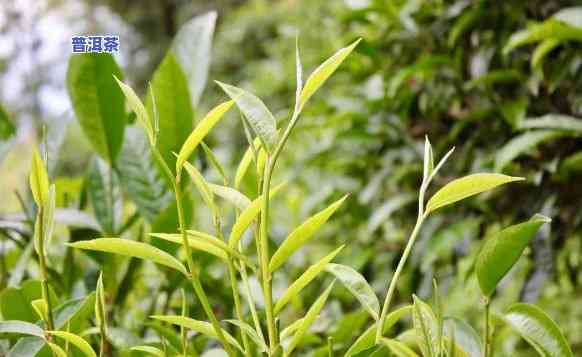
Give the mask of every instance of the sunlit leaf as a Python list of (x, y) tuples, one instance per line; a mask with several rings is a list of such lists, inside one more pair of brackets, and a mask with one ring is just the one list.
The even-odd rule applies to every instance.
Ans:
[(148, 260), (169, 267), (178, 271), (188, 277), (188, 272), (182, 263), (172, 256), (165, 252), (148, 244), (140, 242), (117, 238), (99, 238), (99, 239), (80, 241), (67, 244), (74, 248), (88, 250), (99, 251)]
[(279, 268), (288, 258), (311, 239), (314, 235), (342, 204), (348, 196), (347, 195), (333, 203), (323, 210), (310, 217), (299, 226), (293, 230), (279, 247), (272, 257), (269, 264), (269, 269), (272, 273)]
[(32, 161), (32, 165), (30, 174), (29, 178), (29, 182), (33, 197), (36, 203), (39, 207), (44, 205), (48, 201), (49, 187), (49, 182), (48, 175), (45, 164), (41, 157), (39, 152), (36, 148), (33, 150)]
[(115, 78), (123, 93), (132, 111), (135, 112), (137, 120), (142, 126), (146, 132), (151, 146), (155, 146), (155, 137), (154, 128), (152, 122), (146, 109), (142, 102), (131, 87), (122, 82), (116, 77)]
[(303, 288), (316, 278), (337, 255), (344, 247), (343, 245), (338, 248), (318, 261), (318, 262), (312, 265), (298, 278), (294, 281), (277, 301), (274, 308), (275, 315), (279, 314), (279, 313), (293, 297), (299, 295)]
[(141, 345), (142, 346), (137, 346), (133, 347), (130, 349), (131, 351), (144, 352), (144, 353), (153, 355), (159, 357), (166, 357), (165, 353), (161, 350), (153, 346)]
[(523, 223), (508, 227), (485, 238), (485, 242), (476, 260), (475, 267), (477, 276), (482, 293), (486, 296), (491, 296), (495, 290), (499, 282), (517, 261), (526, 247), (542, 225), (551, 221), (549, 218), (541, 215), (535, 215), (532, 219)]
[(290, 356), (298, 345), (301, 340), (309, 328), (318, 316), (321, 310), (324, 306), (334, 285), (333, 281), (326, 290), (318, 298), (309, 309), (306, 314), (301, 323), (298, 327), (294, 335), (285, 352), (285, 356)]
[(198, 124), (194, 130), (190, 134), (180, 149), (176, 162), (176, 172), (179, 177), (184, 162), (187, 161), (191, 154), (224, 115), (232, 106), (234, 103), (232, 100), (221, 104), (212, 109)]
[(571, 116), (559, 114), (547, 114), (541, 117), (533, 118), (529, 118), (523, 121), (519, 127), (519, 129), (550, 129), (567, 131), (582, 134), (582, 120)]
[(239, 189), (242, 181), (246, 174), (250, 165), (253, 161), (253, 152), (262, 151), (262, 148), (260, 144), (260, 138), (257, 137), (253, 143), (253, 147), (249, 146), (243, 155), (240, 161), (235, 174), (235, 181), (234, 188)]
[(513, 329), (519, 333), (541, 356), (554, 357), (570, 357), (574, 356), (569, 346), (567, 341), (557, 325), (545, 312), (535, 305), (523, 303), (515, 303), (509, 307), (503, 317), (504, 321)]
[(237, 208), (242, 211), (249, 207), (251, 203), (249, 198), (239, 191), (235, 189), (230, 187), (213, 184), (208, 184), (211, 191), (218, 196), (219, 196), (228, 201), (232, 204)]
[(543, 41), (537, 46), (532, 55), (531, 66), (533, 69), (537, 69), (541, 67), (543, 61), (547, 54), (548, 54), (553, 50), (560, 45), (560, 41), (556, 39), (551, 38)]
[(21, 334), (34, 336), (44, 338), (44, 332), (41, 328), (34, 324), (27, 322), (23, 321), (11, 320), (6, 321), (0, 321), (0, 334)]
[(89, 343), (81, 337), (69, 332), (63, 331), (46, 331), (51, 335), (61, 338), (75, 346), (81, 351), (83, 352), (85, 356), (93, 357), (97, 357), (94, 351)]
[(266, 343), (257, 333), (254, 328), (247, 323), (239, 320), (233, 319), (226, 319), (225, 322), (232, 324), (238, 327), (242, 330), (255, 342), (262, 352), (267, 352), (269, 349)]
[(56, 357), (67, 357), (67, 353), (58, 345), (54, 343), (48, 342), (48, 345), (51, 350), (55, 356)]
[(214, 200), (212, 191), (210, 189), (208, 184), (203, 176), (193, 165), (188, 162), (184, 162), (184, 166), (190, 177), (194, 183), (198, 191), (209, 208), (215, 213), (217, 209)]
[(394, 356), (399, 357), (418, 357), (418, 355), (409, 347), (405, 344), (397, 340), (389, 339), (385, 338), (381, 338), (380, 342), (386, 346), (391, 351)]
[(498, 186), (511, 182), (525, 180), (520, 177), (515, 177), (492, 173), (479, 173), (470, 175), (451, 181), (434, 194), (427, 203), (426, 212), (431, 213), (438, 209), (469, 197), (492, 189)]
[(341, 49), (325, 61), (311, 73), (305, 82), (305, 84), (301, 92), (299, 100), (299, 111), (303, 108), (306, 103), (311, 97), (325, 82), (337, 69), (359, 43), (362, 39), (358, 39), (348, 46)]
[(341, 264), (329, 263), (325, 269), (328, 272), (332, 274), (343, 284), (371, 315), (376, 321), (379, 317), (380, 305), (377, 297), (373, 290), (362, 275), (351, 267)]

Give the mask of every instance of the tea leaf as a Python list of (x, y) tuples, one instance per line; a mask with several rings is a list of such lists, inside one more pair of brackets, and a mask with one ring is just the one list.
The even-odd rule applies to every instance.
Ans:
[[(375, 342), (375, 338), (377, 322), (376, 322), (366, 330), (363, 334), (359, 336), (356, 340), (350, 347), (346, 353), (346, 357), (354, 356), (355, 355), (374, 346)], [(411, 314), (413, 309), (412, 305), (408, 305), (397, 309), (389, 313), (386, 317), (383, 330), (383, 334), (386, 334), (392, 326), (396, 324), (400, 319), (407, 315)]]
[(261, 352), (267, 352), (269, 349), (266, 343), (257, 333), (254, 328), (247, 323), (239, 320), (232, 319), (224, 320), (224, 321), (234, 325), (238, 327), (246, 333), (256, 344), (260, 349)]
[(312, 216), (292, 231), (271, 258), (269, 265), (269, 269), (272, 273), (277, 269), (295, 252), (302, 246), (310, 240), (313, 236), (321, 227), (342, 204), (348, 196), (346, 195), (323, 210)]
[(248, 170), (248, 168), (253, 161), (253, 157), (254, 151), (262, 151), (262, 148), (260, 144), (260, 138), (256, 138), (253, 143), (253, 147), (249, 146), (243, 155), (240, 161), (235, 174), (235, 180), (234, 185), (235, 189), (239, 189), (242, 181), (244, 178)]
[(32, 301), (31, 304), (33, 308), (41, 320), (45, 321), (47, 320), (48, 312), (48, 307), (45, 300), (41, 298), (42, 299), (37, 299)]
[(164, 59), (155, 71), (150, 87), (155, 96), (151, 95), (147, 96), (146, 105), (150, 117), (155, 118), (154, 113), (154, 106), (159, 116), (159, 136), (156, 144), (160, 152), (170, 167), (175, 166), (175, 159), (171, 153), (178, 152), (189, 135), (193, 131), (192, 122), (194, 115), (190, 99), (187, 80), (183, 70), (172, 52), (168, 52)]
[(532, 219), (526, 222), (508, 227), (487, 237), (476, 260), (475, 268), (480, 287), (483, 294), (488, 297), (492, 295), (496, 288), (499, 282), (517, 261), (526, 247), (542, 225), (551, 221), (549, 218), (541, 215), (535, 215)]
[(248, 121), (256, 135), (259, 137), (269, 153), (277, 141), (277, 135), (276, 120), (264, 103), (256, 96), (244, 90), (231, 85), (215, 81), (225, 92), (231, 99), (235, 101), (240, 110)]
[(96, 324), (99, 327), (106, 327), (105, 300), (105, 294), (103, 282), (103, 274), (101, 271), (99, 277), (97, 281), (96, 288), (95, 305), (94, 309)]
[(208, 184), (201, 173), (191, 164), (188, 162), (184, 162), (184, 166), (186, 170), (190, 176), (196, 187), (198, 191), (209, 208), (215, 213), (217, 209), (214, 200), (212, 191), (210, 189)]
[(40, 155), (39, 151), (35, 148), (32, 155), (32, 163), (31, 170), (29, 178), (29, 182), (30, 186), (33, 196), (34, 200), (39, 207), (41, 207), (48, 201), (49, 189), (49, 183), (48, 174), (46, 169), (45, 164)]
[(65, 351), (58, 345), (50, 342), (48, 342), (48, 345), (53, 353), (54, 353), (55, 357), (67, 357), (67, 355)]
[(541, 117), (533, 118), (529, 118), (525, 120), (519, 125), (519, 129), (549, 129), (560, 130), (578, 133), (582, 133), (582, 123), (580, 119), (573, 117), (565, 115), (557, 114), (547, 114)]
[(429, 305), (425, 303), (413, 295), (414, 302), (413, 309), (413, 317), (414, 327), (417, 336), (421, 337), (419, 344), (423, 356), (440, 356), (440, 342), (438, 339), (438, 326), (437, 319)]
[[(211, 324), (205, 321), (201, 321), (186, 317), (182, 316), (162, 315), (155, 315), (150, 317), (151, 318), (187, 328), (204, 335), (212, 338), (217, 339), (218, 338), (215, 330)], [(227, 332), (223, 330), (223, 333), (227, 341), (227, 342), (231, 344), (244, 353), (244, 351), (240, 345), (232, 335)]]
[(375, 320), (378, 320), (380, 308), (378, 299), (373, 290), (362, 275), (351, 267), (341, 264), (329, 263), (326, 267), (326, 271), (334, 275), (354, 296), (370, 314)]
[(290, 356), (301, 340), (313, 322), (315, 321), (326, 302), (333, 287), (335, 282), (332, 282), (329, 286), (324, 292), (313, 304), (309, 309), (306, 314), (294, 335), (285, 352), (285, 356)]
[(274, 310), (275, 315), (279, 314), (279, 313), (293, 297), (298, 295), (302, 290), (306, 286), (317, 277), (345, 246), (343, 245), (338, 248), (318, 261), (318, 262), (310, 266), (299, 278), (295, 280), (277, 301)]
[(501, 185), (511, 182), (524, 180), (524, 178), (491, 173), (480, 173), (470, 175), (451, 181), (434, 194), (428, 202), (426, 208), (426, 214), (430, 213), (440, 208), (464, 199), (471, 196), (487, 191)]
[(172, 256), (165, 252), (148, 244), (119, 238), (99, 238), (97, 239), (80, 241), (73, 243), (68, 243), (68, 245), (74, 248), (81, 249), (105, 252), (143, 259), (152, 261), (176, 270), (188, 277), (188, 272), (182, 263)]
[(122, 82), (116, 77), (114, 77), (122, 91), (130, 107), (135, 114), (138, 121), (142, 126), (146, 132), (151, 146), (155, 146), (155, 135), (153, 125), (148, 113), (143, 103), (136, 94), (131, 87)]
[(122, 145), (126, 115), (124, 107), (124, 97), (113, 76), (123, 79), (121, 71), (112, 55), (107, 53), (84, 53), (70, 56), (67, 74), (67, 89), (77, 118), (86, 136), (98, 154), (113, 165)]
[(0, 321), (0, 335), (8, 333), (13, 334), (21, 334), (35, 336), (42, 338), (44, 338), (44, 333), (43, 329), (34, 324), (27, 322), (23, 321), (11, 320), (6, 321)]
[(213, 184), (208, 184), (211, 191), (215, 194), (225, 199), (231, 203), (240, 210), (242, 211), (249, 207), (251, 203), (250, 199), (239, 191), (230, 187)]
[(142, 346), (137, 346), (130, 348), (131, 351), (144, 352), (144, 353), (153, 355), (159, 357), (166, 357), (165, 353), (161, 350), (155, 347), (146, 345), (140, 345)]
[(358, 39), (348, 46), (339, 50), (315, 69), (307, 79), (301, 93), (299, 100), (299, 110), (302, 110), (305, 104), (310, 98), (325, 82), (336, 70), (339, 66), (347, 57), (362, 39)]
[(110, 235), (116, 234), (117, 228), (121, 226), (123, 204), (119, 184), (119, 178), (116, 172), (104, 161), (98, 157), (94, 157), (87, 173), (87, 191), (96, 217), (103, 232)]
[(224, 115), (232, 106), (234, 103), (232, 100), (221, 104), (212, 109), (198, 124), (194, 130), (190, 134), (180, 149), (176, 162), (176, 174), (179, 176), (184, 163), (200, 143)]
[(204, 151), (206, 156), (212, 165), (215, 169), (220, 175), (225, 185), (228, 183), (228, 179), (224, 168), (220, 163), (218, 159), (212, 150), (202, 141), (201, 144), (200, 144)]
[(445, 334), (450, 340), (454, 340), (456, 346), (466, 353), (467, 357), (479, 357), (483, 356), (483, 350), (480, 338), (472, 327), (461, 319), (450, 317), (444, 319)]
[[(232, 228), (229, 238), (228, 243), (231, 248), (235, 248), (242, 236), (245, 231), (258, 215), (261, 209), (262, 203), (262, 196), (260, 196), (252, 201), (250, 205), (241, 213), (235, 222)], [(286, 183), (283, 183), (278, 185), (270, 190), (269, 199), (273, 198)]]
[(380, 342), (386, 346), (395, 356), (400, 357), (418, 357), (418, 355), (409, 347), (405, 344), (397, 340), (384, 338), (381, 338)]
[(495, 156), (495, 170), (501, 171), (512, 161), (519, 156), (529, 151), (544, 142), (558, 138), (566, 135), (569, 133), (555, 130), (539, 130), (537, 131), (526, 132), (513, 138), (500, 149)]
[(553, 50), (560, 45), (560, 41), (556, 39), (546, 39), (539, 44), (534, 51), (532, 55), (531, 64), (532, 69), (537, 69), (541, 68), (543, 60), (546, 56), (548, 54)]
[(94, 357), (98, 357), (94, 351), (89, 343), (84, 339), (72, 333), (63, 331), (46, 331), (51, 335), (59, 337), (65, 340), (75, 346), (81, 351), (83, 352), (85, 356)]
[[(212, 244), (208, 241), (195, 238), (195, 236), (188, 236), (188, 244), (194, 249), (206, 252), (219, 258), (224, 260), (228, 260), (228, 256), (225, 251), (214, 244)], [(157, 238), (161, 239), (178, 244), (182, 244), (182, 234), (152, 233), (150, 233), (151, 236)], [(218, 240), (218, 238), (213, 237), (214, 240)]]
[(193, 18), (182, 25), (176, 34), (172, 43), (172, 48), (180, 64), (184, 71), (188, 81), (188, 86), (193, 107), (197, 106), (201, 95), (206, 85), (211, 58), (211, 48), (213, 35), (217, 16), (216, 12), (212, 11), (207, 13)]
[(503, 320), (513, 329), (519, 333), (541, 356), (554, 357), (572, 357), (573, 355), (567, 341), (557, 325), (545, 312), (535, 305), (523, 303), (516, 303), (511, 305), (503, 316)]

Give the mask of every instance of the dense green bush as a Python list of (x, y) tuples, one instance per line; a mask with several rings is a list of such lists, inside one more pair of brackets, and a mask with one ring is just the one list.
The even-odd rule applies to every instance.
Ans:
[[(489, 336), (487, 349), (501, 355), (571, 355), (566, 340), (579, 352), (581, 311), (571, 304), (580, 293), (580, 221), (577, 182), (580, 178), (578, 81), (581, 10), (558, 2), (460, 2), (370, 1), (341, 3), (315, 0), (299, 8), (292, 2), (253, 1), (226, 16), (215, 43), (211, 77), (249, 90), (265, 100), (270, 110), (249, 92), (218, 82), (203, 96), (215, 15), (202, 15), (183, 26), (140, 99), (132, 91), (112, 57), (101, 55), (71, 56), (67, 84), (76, 117), (95, 154), (82, 177), (64, 177), (62, 158), (48, 157), (49, 175), (45, 174), (47, 159), (34, 154), (30, 195), (22, 195), (22, 214), (3, 217), (0, 227), (7, 243), (2, 250), (3, 268), (0, 310), (3, 318), (42, 325), (2, 322), (0, 351), (15, 356), (58, 353), (79, 354), (73, 346), (89, 348), (75, 336), (50, 330), (72, 331), (106, 355), (139, 355), (149, 353), (210, 353), (217, 337), (224, 349), (255, 354), (263, 347), (273, 355), (284, 353), (331, 355), (360, 352), (364, 355), (481, 355), (482, 335)], [(346, 43), (363, 38), (340, 69), (312, 99), (308, 93), (329, 76), (312, 77), (296, 92), (295, 26), (300, 27), (300, 52), (305, 68), (313, 68)], [(469, 176), (454, 182), (452, 177), (491, 171), (526, 177), (526, 181), (426, 217), (453, 193), (468, 196), (513, 179), (508, 176)], [(223, 243), (252, 222), (237, 224), (251, 206), (259, 217), (256, 229), (239, 240), (245, 245)], [(274, 164), (287, 140), (272, 181), (288, 182), (271, 204), (265, 198)], [(10, 139), (15, 129), (0, 111), (0, 140)], [(456, 149), (438, 176), (432, 160), (442, 156), (453, 145)], [(225, 91), (236, 103), (241, 115), (228, 114), (232, 101), (216, 106)], [(377, 335), (374, 321), (387, 316), (385, 338)], [(534, 305), (514, 302), (520, 300), (541, 305), (563, 330), (565, 339), (549, 317)], [(130, 255), (132, 259), (88, 251), (81, 253), (71, 247)], [(291, 255), (321, 227), (321, 231), (300, 254)], [(352, 193), (333, 220), (322, 225), (345, 200), (339, 197)], [(352, 47), (331, 58), (342, 62)], [(144, 258), (175, 270), (156, 267), (137, 258)], [(340, 280), (331, 291), (331, 275)], [(542, 326), (532, 332), (523, 323)], [(187, 328), (199, 333), (187, 339)], [(33, 335), (18, 339), (12, 332)], [(525, 248), (529, 258), (517, 260)], [(433, 150), (425, 135), (437, 144)]]

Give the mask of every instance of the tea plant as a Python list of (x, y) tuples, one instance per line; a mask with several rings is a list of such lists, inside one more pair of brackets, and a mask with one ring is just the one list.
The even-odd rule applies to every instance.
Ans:
[[(94, 137), (93, 145), (107, 162), (98, 161), (93, 172), (100, 192), (94, 200), (95, 210), (104, 209), (98, 219), (106, 238), (78, 239), (67, 244), (90, 255), (101, 252), (149, 261), (172, 271), (164, 278), (189, 282), (208, 321), (190, 317), (186, 292), (182, 289), (180, 314), (149, 314), (150, 320), (178, 327), (181, 331), (177, 339), (174, 331), (157, 324), (158, 343), (141, 341), (130, 348), (131, 353), (161, 356), (179, 355), (190, 356), (199, 353), (189, 337), (188, 330), (218, 341), (223, 354), (230, 356), (291, 356), (307, 351), (303, 341), (328, 300), (337, 280), (353, 294), (374, 322), (346, 351), (344, 355), (449, 356), (492, 356), (493, 327), (504, 324), (515, 330), (542, 356), (573, 356), (556, 323), (534, 305), (519, 303), (509, 306), (505, 313), (491, 314), (490, 303), (498, 284), (516, 262), (540, 227), (551, 220), (538, 214), (525, 222), (511, 226), (487, 236), (475, 263), (475, 271), (483, 297), (482, 339), (466, 322), (444, 315), (447, 304), (439, 300), (435, 281), (432, 307), (416, 296), (411, 296), (412, 304), (390, 309), (399, 279), (425, 221), (438, 210), (469, 197), (523, 179), (494, 173), (477, 173), (451, 181), (425, 201), (430, 184), (453, 152), (449, 151), (435, 166), (431, 143), (426, 139), (424, 150), (423, 176), (419, 191), (417, 220), (388, 287), (382, 304), (364, 277), (350, 266), (332, 263), (344, 247), (337, 247), (308, 268), (290, 284), (277, 300), (273, 295), (273, 278), (294, 254), (308, 243), (349, 197), (343, 196), (293, 229), (279, 247), (273, 247), (271, 238), (272, 202), (286, 186), (285, 182), (274, 185), (273, 176), (279, 159), (308, 101), (358, 45), (358, 40), (338, 51), (314, 70), (304, 83), (298, 43), (296, 47), (296, 93), (293, 109), (284, 128), (278, 128), (278, 121), (261, 99), (246, 90), (221, 82), (216, 82), (230, 99), (209, 111), (177, 148), (176, 152), (165, 152), (177, 145), (163, 136), (179, 125), (165, 121), (169, 118), (180, 120), (181, 113), (168, 113), (168, 95), (157, 90), (168, 87), (169, 79), (180, 78), (181, 83), (171, 83), (188, 91), (188, 83), (181, 77), (176, 58), (170, 54), (163, 62), (148, 91), (146, 103), (125, 83), (111, 58), (93, 58), (72, 67), (71, 73), (87, 71), (91, 64), (108, 70), (112, 77), (97, 85), (117, 85), (144, 132), (149, 150), (142, 155), (151, 155), (172, 191), (177, 219), (177, 232), (151, 232), (149, 243), (131, 235), (131, 220), (122, 225), (116, 221), (116, 168), (116, 158), (122, 147), (121, 135)], [(30, 179), (30, 187), (36, 208), (33, 245), (39, 262), (40, 298), (32, 300), (33, 321), (11, 319), (0, 322), (0, 334), (16, 341), (9, 352), (11, 356), (35, 355), (43, 350), (55, 356), (82, 355), (97, 356), (93, 345), (98, 345), (99, 356), (113, 355), (114, 325), (110, 315), (112, 300), (107, 294), (108, 276), (116, 276), (115, 262), (98, 255), (101, 269), (94, 294), (58, 305), (53, 289), (62, 277), (50, 276), (47, 257), (55, 220), (55, 184), (50, 183), (46, 160), (34, 150)], [(240, 162), (232, 184), (214, 152), (203, 140), (235, 104), (239, 110), (249, 147)], [(221, 261), (227, 271), (235, 316), (220, 321), (201, 278), (204, 266), (194, 258), (194, 251), (204, 252)], [(326, 271), (335, 278), (306, 311), (303, 317), (283, 326), (280, 317), (294, 297)], [(211, 219), (213, 232), (192, 230), (187, 218), (190, 182), (204, 203)], [(198, 147), (223, 180), (222, 184), (210, 183), (190, 159)], [(123, 99), (111, 91), (112, 109), (99, 125), (112, 127), (124, 124), (111, 120), (117, 115), (124, 120)], [(241, 181), (251, 170), (256, 171), (257, 197), (252, 199), (241, 191)], [(83, 118), (95, 117), (88, 98), (77, 95), (72, 95)], [(406, 316), (412, 316), (412, 328), (390, 338), (390, 329)], [(220, 199), (232, 207), (237, 216), (228, 234), (224, 233), (228, 215), (223, 214)], [(253, 273), (260, 280), (264, 312), (260, 309), (250, 285)], [(339, 353), (330, 337), (324, 352), (331, 357)], [(162, 249), (154, 244), (160, 241), (172, 243), (181, 249)], [(93, 315), (95, 326), (74, 332)], [(248, 230), (256, 253), (243, 240)], [(171, 98), (181, 101), (184, 107), (192, 109), (189, 98)], [(158, 177), (149, 177), (147, 182), (158, 182)], [(96, 122), (86, 122), (87, 128), (93, 128)], [(99, 208), (99, 199), (104, 200), (106, 207)]]

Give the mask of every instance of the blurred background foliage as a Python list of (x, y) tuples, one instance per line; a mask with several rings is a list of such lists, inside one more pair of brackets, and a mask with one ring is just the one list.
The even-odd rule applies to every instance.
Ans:
[[(4, 1), (0, 5), (0, 123), (2, 270), (1, 288), (8, 284), (8, 277), (24, 247), (14, 234), (22, 229), (31, 205), (25, 188), (30, 148), (46, 129), (50, 168), (59, 192), (59, 206), (85, 215), (67, 218), (72, 224), (57, 231), (62, 241), (99, 234), (100, 227), (92, 216), (85, 188), (93, 174), (103, 169), (91, 159), (95, 155), (73, 115), (64, 84), (70, 35), (81, 33), (120, 33), (121, 49), (118, 60), (129, 82), (142, 93), (180, 26), (192, 17), (214, 9), (218, 14), (208, 85), (197, 108), (194, 120), (225, 97), (211, 80), (225, 81), (254, 92), (268, 104), (279, 120), (286, 120), (293, 104), (295, 35), (298, 31), (303, 65), (307, 73), (336, 50), (360, 36), (364, 42), (308, 106), (282, 160), (276, 180), (289, 179), (292, 185), (276, 200), (272, 239), (280, 242), (291, 228), (333, 199), (350, 192), (349, 201), (314, 243), (293, 258), (287, 276), (276, 276), (275, 294), (332, 246), (348, 244), (338, 259), (363, 273), (380, 295), (386, 288), (416, 216), (415, 196), (422, 176), (422, 142), (427, 134), (439, 158), (454, 145), (455, 151), (434, 186), (439, 186), (455, 177), (477, 171), (495, 171), (528, 178), (526, 183), (511, 186), (451, 208), (428, 221), (398, 289), (399, 303), (407, 302), (413, 292), (424, 298), (431, 296), (433, 277), (437, 279), (447, 315), (465, 317), (479, 327), (479, 294), (472, 263), (485, 233), (524, 220), (539, 211), (553, 218), (552, 226), (544, 229), (506, 280), (494, 303), (494, 309), (503, 310), (511, 300), (537, 302), (562, 327), (576, 354), (582, 353), (582, 230), (582, 141), (582, 8), (566, 10), (577, 1), (399, 0), (279, 0), (153, 1), (107, 0)], [(131, 275), (140, 281), (117, 302), (115, 321), (129, 333), (143, 334), (142, 321), (152, 309), (180, 309), (174, 282), (150, 267), (132, 261)], [(317, 328), (330, 327), (339, 348), (349, 345), (368, 319), (351, 296), (338, 287)], [(247, 143), (236, 114), (222, 121), (209, 142), (231, 179)], [(58, 245), (51, 248), (54, 269), (70, 277), (58, 288), (70, 297), (93, 288), (97, 269), (75, 270), (76, 259), (70, 250)], [(204, 281), (219, 309), (229, 316), (233, 306), (224, 293), (228, 288), (224, 271), (208, 259)], [(303, 315), (325, 282), (309, 285), (282, 317), (291, 320)], [(515, 336), (498, 330), (496, 343), (504, 355), (529, 356), (532, 350)], [(124, 220), (138, 238), (144, 228), (126, 189), (124, 193)], [(171, 208), (159, 207), (144, 221), (160, 230), (173, 230)], [(208, 226), (208, 217), (193, 194), (193, 226)], [(198, 159), (212, 181), (219, 182), (220, 177), (200, 152)], [(316, 332), (303, 343), (318, 347), (326, 344)], [(253, 197), (253, 177), (249, 177), (242, 187)], [(124, 315), (123, 304), (139, 305), (141, 309)], [(133, 156), (124, 156), (130, 162), (144, 152), (134, 148)], [(36, 277), (32, 266), (24, 273)], [(128, 127), (125, 139), (133, 135)]]

